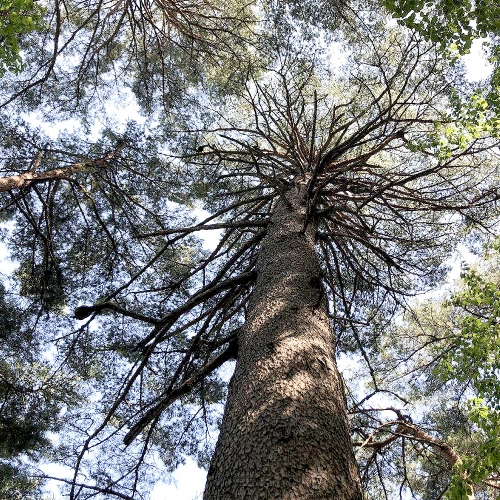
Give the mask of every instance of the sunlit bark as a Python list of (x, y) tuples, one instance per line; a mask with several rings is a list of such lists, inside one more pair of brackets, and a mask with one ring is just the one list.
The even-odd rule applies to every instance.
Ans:
[(231, 383), (219, 440), (209, 472), (204, 500), (228, 499), (337, 500), (362, 498), (359, 478), (351, 444), (343, 386), (335, 361), (334, 338), (327, 314), (327, 305), (320, 281), (321, 271), (315, 248), (315, 228), (311, 225), (305, 226), (306, 208), (304, 189), (286, 193), (286, 200), (280, 200), (261, 248), (257, 265), (257, 279), (245, 326), (240, 334), (237, 367)]
[[(56, 180), (67, 180), (76, 174), (84, 172), (90, 172), (100, 168), (105, 168), (111, 165), (110, 161), (118, 157), (124, 146), (120, 146), (114, 151), (101, 158), (89, 160), (82, 162), (75, 163), (66, 167), (59, 168), (38, 172), (35, 169), (15, 175), (0, 177), (0, 192), (4, 192), (17, 189), (27, 188), (34, 184)], [(38, 166), (42, 158), (35, 163), (35, 167)]]

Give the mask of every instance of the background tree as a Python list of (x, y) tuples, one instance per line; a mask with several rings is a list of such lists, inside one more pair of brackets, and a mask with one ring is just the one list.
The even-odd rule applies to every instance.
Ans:
[[(184, 452), (196, 455), (207, 464), (214, 444), (206, 435), (215, 430), (226, 388), (220, 367), (237, 355), (240, 386), (260, 380), (262, 390), (270, 380), (241, 376), (242, 367), (256, 369), (251, 358), (270, 359), (277, 373), (300, 373), (309, 381), (320, 380), (324, 370), (334, 382), (330, 394), (336, 401), (337, 430), (342, 442), (338, 473), (357, 483), (349, 451), (345, 411), (333, 351), (357, 353), (366, 364), (374, 391), (361, 397), (351, 388), (349, 395), (356, 444), (362, 438), (361, 454), (370, 448), (374, 394), (393, 395), (390, 404), (400, 422), (401, 401), (374, 370), (385, 325), (415, 291), (434, 285), (443, 273), (442, 262), (472, 222), (484, 222), (493, 216), (498, 184), (495, 175), (495, 142), (483, 131), (464, 140), (448, 108), (452, 87), (461, 83), (459, 73), (444, 62), (436, 48), (408, 31), (389, 27), (385, 16), (360, 8), (356, 31), (346, 15), (344, 29), (332, 34), (303, 24), (293, 32), (293, 19), (283, 14), (266, 39), (275, 50), (267, 65), (255, 58), (235, 66), (245, 68), (245, 85), (221, 86), (236, 91), (217, 105), (198, 89), (180, 73), (182, 103), (168, 93), (172, 106), (162, 103), (159, 128), (133, 126), (114, 132), (109, 128), (93, 139), (67, 133), (55, 142), (26, 124), (4, 119), (4, 212), (16, 220), (9, 244), (20, 264), (11, 296), (32, 322), (32, 331), (50, 333), (59, 363), (78, 380), (83, 403), (68, 410), (64, 431), (70, 443), (57, 458), (76, 472), (68, 484), (69, 497), (147, 495), (146, 483), (155, 475), (155, 452), (172, 468)], [(49, 118), (76, 106), (94, 116), (91, 104), (105, 93), (98, 73), (68, 74), (66, 94), (54, 76), (59, 69), (55, 63), (46, 78), (28, 77), (21, 92), (5, 82), (6, 110), (14, 103), (46, 104), (45, 98), (60, 95), (49, 109)], [(283, 357), (283, 329), (254, 330), (256, 311), (278, 299), (262, 290), (267, 278), (274, 293), (299, 291), (298, 305), (286, 300), (285, 309), (298, 320), (311, 319), (304, 311), (318, 311), (314, 322), (325, 331), (320, 358), (291, 350)], [(272, 411), (275, 434), (261, 441), (273, 452), (290, 449), (301, 431), (295, 421), (306, 421), (304, 393), (299, 393), (294, 421)], [(334, 37), (351, 51), (342, 70), (331, 65), (331, 53), (314, 50), (313, 35)], [(219, 245), (211, 251), (204, 250), (194, 234), (203, 230), (224, 230)], [(308, 265), (290, 260), (300, 233), (306, 234)], [(293, 487), (299, 474), (286, 464), (272, 488)], [(182, 208), (193, 205), (198, 198), (211, 213), (200, 223)], [(404, 455), (393, 449), (389, 457), (407, 487)], [(286, 254), (288, 267), (277, 273), (269, 272), (269, 257)], [(312, 480), (326, 496), (338, 476)], [(419, 442), (425, 430), (406, 423), (406, 438)], [(303, 280), (286, 286), (278, 281), (301, 268)], [(382, 488), (368, 472), (363, 478), (368, 492)], [(95, 75), (83, 94), (74, 93), (87, 74)], [(290, 246), (285, 246), (276, 227), (290, 228)], [(359, 496), (359, 489), (336, 486), (338, 494)], [(259, 342), (247, 342), (250, 333), (275, 336)], [(71, 43), (79, 33), (92, 33), (82, 26), (67, 35)], [(326, 296), (330, 307), (329, 317), (336, 339), (327, 326)], [(395, 416), (378, 424), (393, 430)], [(254, 446), (258, 434), (247, 434), (247, 444)], [(229, 461), (215, 458), (219, 469), (230, 466)], [(269, 460), (264, 478), (277, 466)], [(163, 89), (162, 82), (144, 102)], [(179, 72), (191, 58), (179, 60)], [(74, 310), (77, 323), (67, 313)]]
[(398, 22), (421, 34), (426, 39), (439, 44), (444, 57), (455, 63), (460, 60), (460, 56), (470, 52), (473, 42), (482, 42), (483, 51), (491, 67), (491, 75), (471, 94), (463, 94), (457, 89), (454, 105), (455, 116), (461, 123), (462, 133), (465, 137), (486, 131), (490, 134), (498, 136), (499, 124), (499, 87), (500, 77), (499, 56), (500, 52), (499, 39), (499, 18), (498, 5), (488, 1), (472, 2), (427, 1), (399, 0), (384, 0), (383, 4), (398, 20)]
[(497, 34), (500, 27), (498, 20), (498, 6), (494, 2), (486, 1), (473, 2), (469, 1), (459, 3), (442, 0), (427, 1), (423, 0), (383, 0), (384, 6), (391, 12), (399, 18), (401, 24), (405, 25), (421, 33), (426, 39), (440, 44), (443, 49), (451, 48), (461, 53), (465, 53), (469, 51), (474, 40), (486, 37), (491, 34)]
[[(430, 476), (425, 486), (426, 496), (439, 497), (446, 491), (446, 498), (454, 499), (465, 498), (469, 495), (475, 498), (493, 498), (498, 492), (498, 428), (497, 411), (498, 401), (497, 352), (498, 348), (497, 329), (498, 288), (496, 266), (497, 244), (489, 248), (487, 260), (482, 260), (481, 269), (464, 267), (460, 288), (444, 300), (440, 298), (421, 302), (398, 326), (394, 326), (380, 350), (382, 354), (378, 372), (388, 374), (388, 385), (408, 400), (408, 409), (422, 405), (428, 408), (426, 412), (410, 418), (411, 411), (397, 413), (395, 409), (373, 410), (371, 416), (375, 430), (365, 445), (372, 452), (366, 465), (369, 469), (376, 463), (383, 467), (382, 457), (390, 453), (390, 446), (399, 441), (406, 449), (407, 460), (417, 461)], [(418, 488), (422, 487), (420, 478), (413, 472), (406, 480)], [(378, 420), (385, 411), (391, 411), (395, 417), (391, 423)], [(433, 449), (443, 456), (444, 460), (433, 460)], [(415, 432), (417, 423), (426, 433)], [(452, 466), (454, 472), (451, 484), (449, 473)]]
[(45, 27), (43, 16), (44, 18), (45, 9), (32, 0), (13, 0), (9, 1), (3, 1), (0, 5), (1, 16), (0, 27), (0, 76), (4, 75), (7, 70), (16, 73), (20, 72), (24, 68), (20, 53), (19, 38), (28, 33), (35, 31), (42, 31)]
[(62, 408), (74, 403), (76, 394), (70, 384), (72, 379), (53, 373), (49, 362), (38, 359), (42, 350), (39, 344), (41, 337), (34, 340), (30, 333), (29, 322), (23, 323), (23, 315), (16, 310), (16, 305), (12, 300), (8, 300), (8, 294), (2, 285), (0, 308), (2, 323), (0, 336), (2, 340), (2, 354), (0, 386), (1, 403), (0, 420), (0, 494), (6, 498), (22, 499), (41, 498), (41, 479), (33, 476), (33, 471), (22, 457), (28, 457), (32, 463), (49, 457), (52, 450), (51, 442), (46, 435), (46, 431), (55, 431), (61, 426), (62, 420), (60, 414)]
[[(56, 432), (62, 425), (58, 416), (74, 399), (74, 381), (79, 380), (78, 401), (85, 405), (91, 392), (84, 387), (86, 380), (97, 378), (96, 366), (91, 366), (85, 355), (89, 346), (80, 335), (78, 344), (64, 341), (68, 295), (77, 281), (85, 298), (90, 287), (102, 288), (103, 282), (90, 279), (96, 266), (106, 270), (107, 279), (113, 281), (114, 263), (122, 254), (110, 224), (117, 212), (134, 226), (134, 217), (147, 220), (155, 212), (165, 214), (164, 193), (176, 188), (175, 174), (167, 183), (160, 180), (165, 169), (147, 131), (133, 124), (122, 130), (107, 115), (100, 100), (115, 93), (127, 97), (126, 86), (132, 86), (139, 100), (149, 110), (165, 107), (179, 127), (187, 119), (179, 111), (186, 102), (195, 103), (185, 89), (196, 86), (210, 67), (212, 80), (217, 80), (217, 65), (229, 62), (229, 54), (234, 55), (250, 33), (250, 12), (235, 5), (187, 4), (115, 4), (54, 2), (48, 7), (44, 22), (37, 20), (41, 32), (18, 38), (10, 17), (28, 13), (9, 10), (9, 17), (4, 17), (4, 26), (16, 44), (10, 69), (21, 69), (17, 45), (19, 40), (27, 63), (20, 77), (6, 75), (2, 82), (2, 211), (2, 219), (15, 228), (11, 243), (12, 257), (21, 265), (6, 292), (8, 307), (19, 311), (16, 328), (23, 332), (11, 333), (12, 341), (5, 344), (6, 356), (2, 371), (5, 388), (2, 412), (5, 447), (3, 478), (10, 494), (26, 496), (29, 488), (39, 485), (36, 469), (25, 481), (22, 453), (29, 452), (31, 460), (43, 459), (42, 448), (50, 449), (45, 431)], [(45, 129), (48, 123), (56, 127), (66, 121), (70, 129), (80, 120), (73, 133), (60, 134), (56, 141), (32, 125), (33, 114), (42, 112)], [(163, 274), (173, 266), (173, 280), (196, 249), (184, 247), (186, 253), (174, 262), (171, 254)], [(57, 361), (49, 363), (53, 356), (52, 346), (66, 344)], [(120, 188), (123, 183), (147, 188), (141, 192)], [(151, 186), (149, 173), (153, 168), (160, 176)], [(22, 350), (10, 350), (23, 335)], [(75, 427), (74, 414), (67, 412), (70, 429)], [(233, 80), (226, 74), (220, 85), (230, 86)], [(67, 457), (69, 453), (64, 442), (58, 456)], [(233, 57), (235, 74), (243, 57)], [(100, 132), (88, 125), (97, 121), (101, 123)], [(23, 110), (30, 114), (27, 121), (20, 116)], [(176, 216), (171, 204), (168, 218)], [(153, 208), (155, 195), (159, 203), (158, 209)], [(168, 130), (168, 118), (161, 121)], [(132, 261), (140, 256), (133, 252)], [(138, 208), (136, 214), (128, 205)]]

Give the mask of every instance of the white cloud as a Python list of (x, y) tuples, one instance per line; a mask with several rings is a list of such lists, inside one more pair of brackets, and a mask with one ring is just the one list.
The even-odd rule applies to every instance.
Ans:
[(467, 71), (467, 79), (472, 82), (488, 78), (491, 74), (494, 66), (488, 61), (486, 53), (483, 47), (483, 43), (487, 41), (487, 39), (478, 39), (473, 41), (472, 47), (470, 53), (462, 57), (461, 59), (465, 66)]
[(206, 471), (198, 467), (194, 460), (187, 458), (185, 464), (179, 467), (173, 474), (173, 478), (172, 483), (168, 484), (161, 482), (156, 484), (151, 494), (150, 500), (200, 500), (202, 499), (206, 478)]

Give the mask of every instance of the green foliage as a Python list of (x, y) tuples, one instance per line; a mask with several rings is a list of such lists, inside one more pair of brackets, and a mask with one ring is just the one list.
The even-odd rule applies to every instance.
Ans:
[(43, 359), (43, 348), (33, 336), (28, 325), (24, 323), (25, 316), (4, 286), (0, 284), (0, 472), (0, 498), (27, 499), (41, 499), (42, 479), (34, 478), (30, 473), (29, 461), (36, 462), (52, 453), (53, 447), (47, 436), (47, 432), (57, 432), (61, 426), (60, 410), (74, 404), (78, 399), (71, 380), (62, 373), (53, 373), (47, 360)]
[(2, 463), (0, 458), (0, 498), (3, 498), (13, 500), (40, 500), (43, 498), (40, 489), (42, 481), (38, 479), (38, 480), (27, 474), (19, 468), (14, 467), (11, 465)]
[[(468, 500), (473, 491), (476, 498), (495, 498), (495, 487), (500, 469), (500, 342), (499, 333), (500, 299), (500, 240), (487, 246), (477, 267), (463, 266), (461, 285), (449, 299), (429, 299), (418, 303), (400, 324), (389, 327), (380, 347), (382, 365), (377, 371), (384, 374), (393, 381), (388, 387), (422, 412), (418, 424), (452, 449), (454, 454), (442, 454), (436, 448), (434, 457), (420, 450), (414, 459), (418, 466), (409, 480), (412, 489), (426, 499), (445, 498), (452, 500)], [(426, 475), (419, 480), (422, 470)], [(408, 461), (410, 451), (406, 450)]]
[(63, 286), (62, 277), (60, 272), (53, 263), (45, 263), (35, 264), (28, 260), (21, 263), (16, 273), (21, 285), (20, 294), (25, 297), (33, 298), (40, 301), (45, 311), (54, 310), (61, 310), (64, 305), (65, 296)]
[(39, 31), (46, 28), (44, 17), (46, 9), (40, 5), (34, 0), (0, 0), (0, 77), (4, 75), (6, 71), (17, 73), (23, 70), (24, 66), (20, 52), (19, 39), (21, 36), (34, 31)]
[(486, 87), (482, 86), (475, 88), (469, 93), (461, 95), (455, 88), (450, 89), (449, 95), (450, 107), (434, 125), (433, 130), (424, 139), (409, 141), (408, 146), (410, 150), (432, 152), (441, 160), (446, 160), (459, 152), (463, 152), (481, 138), (500, 138), (500, 87), (496, 81), (497, 77), (495, 76), (500, 69), (495, 69), (491, 80)]
[(471, 421), (475, 424), (478, 447), (474, 454), (463, 455), (461, 461), (455, 465), (455, 473), (446, 498), (453, 500), (464, 500), (470, 492), (470, 484), (479, 484), (500, 470), (500, 279), (497, 271), (500, 258), (500, 246), (498, 242), (489, 247), (488, 264), (489, 271), (485, 274), (476, 269), (466, 269), (462, 275), (463, 288), (453, 295), (446, 307), (453, 308), (460, 318), (458, 325), (459, 329), (453, 337), (452, 346), (445, 351), (435, 372), (443, 381), (456, 380), (471, 386), (476, 395), (468, 400), (468, 410)]
[[(497, 74), (500, 70), (500, 68), (496, 68), (491, 79), (487, 87), (481, 87), (477, 88), (468, 96), (460, 96), (456, 91), (452, 92), (451, 97), (452, 113), (450, 117), (455, 121), (454, 130), (454, 134), (450, 142), (464, 149), (469, 144), (474, 140), (482, 136), (487, 136), (496, 138), (500, 137), (500, 87)], [(446, 139), (450, 139), (449, 135)]]
[(500, 410), (500, 385), (499, 381), (500, 369), (500, 291), (498, 280), (489, 278), (482, 275), (475, 269), (469, 269), (462, 276), (464, 288), (452, 297), (450, 305), (465, 313), (460, 323), (460, 333), (454, 340), (454, 348), (444, 355), (441, 367), (444, 376), (452, 377), (462, 381), (471, 381), (479, 397), (487, 400), (490, 407), (496, 411)]
[(469, 414), (472, 422), (478, 427), (476, 440), (480, 441), (476, 453), (463, 456), (460, 461), (455, 464), (452, 480), (445, 497), (450, 500), (467, 500), (471, 492), (471, 485), (479, 485), (491, 476), (496, 476), (500, 468), (500, 413), (484, 404), (483, 398), (471, 398), (468, 403)]
[(473, 2), (470, 0), (458, 2), (453, 0), (383, 0), (384, 6), (397, 18), (399, 23), (419, 32), (428, 40), (440, 44), (442, 49), (446, 49), (463, 54), (469, 52), (474, 39), (484, 37), (491, 33), (497, 33), (500, 29), (500, 5), (495, 0), (486, 0)]
[(450, 154), (450, 149), (454, 146), (464, 149), (473, 140), (483, 135), (500, 137), (500, 69), (499, 60), (500, 48), (497, 35), (500, 31), (500, 5), (493, 0), (456, 2), (452, 0), (382, 0), (385, 7), (398, 19), (398, 23), (418, 32), (427, 40), (440, 45), (441, 49), (454, 62), (459, 56), (469, 52), (474, 40), (491, 36), (489, 40), (483, 43), (483, 47), (489, 49), (489, 62), (493, 64), (493, 72), (487, 86), (475, 89), (471, 95), (460, 95), (455, 90), (450, 94), (453, 113), (450, 118), (455, 124), (436, 131), (436, 135), (420, 146), (439, 148), (441, 157), (445, 160)]

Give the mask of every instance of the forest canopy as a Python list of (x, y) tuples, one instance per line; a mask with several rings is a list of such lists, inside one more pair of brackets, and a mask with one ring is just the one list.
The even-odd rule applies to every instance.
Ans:
[[(491, 499), (500, 493), (500, 304), (498, 266), (499, 134), (498, 8), (494, 2), (352, 1), (259, 2), (58, 0), (46, 3), (19, 1), (2, 3), (0, 29), (0, 229), (7, 258), (0, 288), (0, 498), (48, 499), (47, 483), (57, 484), (61, 498), (150, 498), (152, 489), (190, 456), (209, 473), (204, 499), (397, 499)], [(491, 78), (470, 80), (461, 59), (478, 39), (492, 65)], [(460, 283), (442, 288), (459, 244), (478, 255), (478, 265), (463, 265)]]

